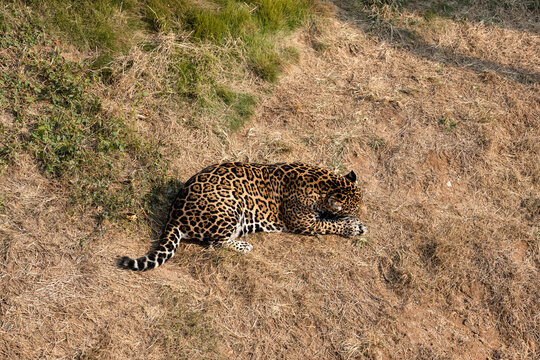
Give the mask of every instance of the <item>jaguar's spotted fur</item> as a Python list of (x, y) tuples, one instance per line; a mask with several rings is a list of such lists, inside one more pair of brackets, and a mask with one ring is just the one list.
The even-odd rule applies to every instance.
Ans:
[(120, 258), (119, 263), (120, 268), (142, 271), (158, 267), (173, 256), (182, 239), (200, 240), (222, 245), (244, 253), (252, 250), (252, 245), (245, 241), (236, 240), (243, 235), (259, 231), (272, 232), (290, 232), (309, 235), (322, 234), (336, 234), (347, 237), (363, 234), (366, 230), (365, 226), (355, 217), (362, 204), (361, 192), (356, 185), (356, 175), (352, 171), (343, 177), (317, 167), (298, 163), (287, 163), (268, 165), (241, 163), (225, 163), (208, 167), (189, 179), (177, 196), (172, 206), (167, 224), (157, 247), (146, 255), (134, 260), (128, 257)]

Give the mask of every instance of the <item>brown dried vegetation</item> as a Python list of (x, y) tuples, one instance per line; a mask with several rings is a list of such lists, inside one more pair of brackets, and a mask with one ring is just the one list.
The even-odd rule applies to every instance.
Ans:
[[(540, 356), (540, 112), (538, 11), (507, 0), (508, 10), (490, 10), (491, 1), (479, 1), (469, 6), (453, 0), (454, 12), (439, 14), (430, 2), (411, 2), (397, 9), (390, 1), (369, 7), (358, 1), (335, 1), (326, 20), (310, 23), (289, 42), (301, 51), (299, 64), (288, 68), (277, 86), (224, 69), (217, 72), (231, 88), (256, 94), (260, 101), (253, 121), (234, 133), (216, 130), (221, 112), (201, 112), (162, 96), (137, 97), (134, 89), (163, 94), (165, 67), (171, 65), (170, 48), (179, 44), (169, 37), (161, 38), (153, 58), (136, 48), (113, 64), (114, 79), (108, 89), (93, 89), (102, 96), (107, 112), (126, 112), (137, 108), (136, 131), (162, 145), (162, 154), (170, 163), (168, 172), (182, 182), (204, 166), (223, 160), (263, 162), (303, 161), (341, 172), (354, 168), (365, 192), (367, 237), (353, 242), (333, 236), (307, 237), (288, 234), (259, 234), (250, 237), (255, 249), (247, 256), (186, 243), (173, 259), (159, 269), (142, 274), (123, 272), (113, 266), (116, 255), (141, 255), (163, 226), (170, 197), (162, 195), (144, 221), (99, 222), (90, 211), (82, 213), (70, 203), (66, 187), (43, 173), (32, 157), (23, 154), (0, 176), (0, 354), (2, 358), (307, 359), (534, 359)], [(0, 114), (0, 122), (12, 123), (10, 116)], [(500, 14), (496, 24), (482, 20)], [(192, 49), (200, 57), (205, 49)]]

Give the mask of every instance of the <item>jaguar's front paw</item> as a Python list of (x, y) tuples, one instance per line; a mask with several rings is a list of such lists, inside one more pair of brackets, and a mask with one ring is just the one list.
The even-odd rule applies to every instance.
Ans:
[(229, 239), (221, 243), (222, 246), (229, 249), (242, 253), (247, 253), (249, 252), (253, 249), (253, 245), (246, 241), (240, 241), (232, 239)]
[(356, 236), (365, 234), (367, 232), (367, 228), (364, 224), (354, 217), (344, 218), (345, 224), (346, 222), (344, 231), (342, 235), (346, 237), (351, 238)]

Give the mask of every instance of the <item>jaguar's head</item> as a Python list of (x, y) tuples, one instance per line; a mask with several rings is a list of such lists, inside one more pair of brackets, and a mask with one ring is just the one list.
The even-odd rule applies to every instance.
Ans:
[(356, 174), (352, 171), (344, 176), (334, 188), (330, 190), (326, 197), (324, 206), (326, 210), (333, 214), (340, 216), (355, 215), (365, 212), (365, 206), (363, 202), (362, 194), (356, 183)]

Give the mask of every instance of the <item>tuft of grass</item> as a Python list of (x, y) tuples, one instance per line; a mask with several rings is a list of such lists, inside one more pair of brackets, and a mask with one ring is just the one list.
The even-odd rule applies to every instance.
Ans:
[(278, 80), (279, 75), (282, 71), (286, 61), (285, 57), (277, 51), (274, 44), (265, 38), (252, 38), (249, 43), (250, 43), (248, 54), (248, 63), (251, 69), (256, 75), (265, 80), (274, 83)]
[(425, 10), (423, 14), (423, 17), (426, 22), (430, 22), (434, 21), (437, 17), (437, 15), (434, 11), (430, 10)]
[(285, 28), (293, 29), (301, 25), (306, 16), (311, 2), (304, 0), (251, 0), (246, 3), (255, 5), (257, 21), (265, 30), (277, 30)]
[(369, 238), (365, 237), (356, 237), (356, 238), (352, 240), (352, 245), (360, 249), (369, 244)]
[(154, 32), (162, 32), (166, 33), (171, 32), (175, 32), (181, 28), (181, 21), (184, 13), (190, 9), (190, 2), (183, 0), (170, 0), (166, 1), (162, 0), (145, 0), (140, 2), (138, 9), (137, 7), (139, 17), (138, 19), (145, 23), (147, 30)]
[(140, 40), (139, 36), (133, 36), (140, 27), (140, 23), (134, 20), (130, 15), (135, 10), (137, 2), (133, 0), (129, 1), (111, 0), (85, 1), (69, 1), (53, 0), (49, 1), (37, 0), (29, 0), (25, 3), (37, 10), (34, 17), (39, 21), (41, 27), (52, 33), (58, 34), (65, 40), (85, 49), (103, 49), (116, 52), (125, 52)]
[(188, 27), (193, 33), (193, 37), (197, 39), (208, 39), (220, 43), (229, 37), (242, 37), (249, 33), (257, 30), (255, 20), (252, 16), (250, 9), (245, 2), (226, 1), (224, 6), (218, 11), (212, 11), (202, 8), (195, 8), (187, 12), (186, 21)]
[(234, 102), (236, 98), (236, 94), (230, 89), (226, 87), (222, 86), (217, 86), (215, 92), (216, 90), (216, 95), (227, 105), (232, 105)]
[(237, 98), (233, 106), (234, 115), (232, 117), (230, 121), (230, 128), (232, 132), (237, 131), (241, 127), (242, 127), (247, 120), (251, 119), (255, 112), (256, 101), (254, 97), (248, 94), (238, 94)]
[(300, 59), (300, 53), (298, 49), (292, 46), (287, 46), (289, 47), (285, 47), (282, 51), (282, 54), (284, 58), (287, 62), (293, 63), (297, 63)]
[(257, 75), (263, 79), (273, 83), (278, 80), (278, 76), (282, 69), (283, 62), (281, 57), (276, 52), (272, 51), (267, 52), (262, 50), (256, 50), (254, 54), (250, 57), (250, 65), (256, 75)]
[(256, 100), (252, 95), (245, 93), (236, 93), (227, 87), (219, 86), (215, 89), (217, 97), (227, 106), (225, 127), (232, 133), (233, 133), (239, 130), (245, 123), (251, 119), (255, 112)]
[(214, 73), (213, 75), (214, 64), (217, 60), (212, 54), (205, 52), (196, 54), (186, 51), (178, 51), (173, 57), (170, 66), (168, 70), (170, 74), (174, 76), (177, 94), (188, 99), (195, 100), (204, 96), (204, 89), (206, 85), (213, 85), (214, 81)]
[(444, 130), (449, 132), (450, 131), (454, 130), (457, 126), (459, 124), (455, 121), (447, 117), (441, 116), (438, 121), (438, 123)]
[(384, 147), (386, 143), (384, 139), (385, 138), (375, 136), (375, 137), (370, 138), (368, 144), (371, 148), (375, 150), (379, 150)]

